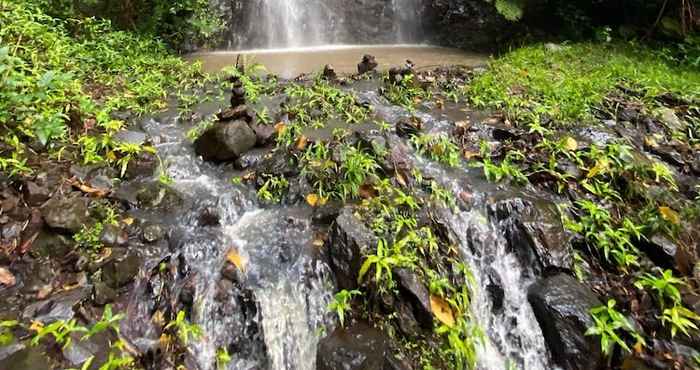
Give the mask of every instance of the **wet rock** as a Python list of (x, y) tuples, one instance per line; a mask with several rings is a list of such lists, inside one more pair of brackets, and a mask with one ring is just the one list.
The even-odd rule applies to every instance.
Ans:
[(62, 292), (54, 294), (51, 298), (31, 304), (25, 308), (22, 314), (23, 318), (27, 320), (35, 320), (43, 322), (51, 322), (59, 320), (68, 320), (74, 317), (74, 308), (83, 300), (87, 298), (90, 291), (84, 287), (80, 287), (72, 290)]
[(259, 147), (270, 143), (274, 141), (276, 136), (276, 130), (274, 126), (270, 124), (264, 124), (256, 123), (251, 125), (251, 127), (255, 133), (256, 137), (256, 143)]
[(490, 210), (502, 224), (505, 229), (506, 237), (510, 247), (518, 253), (523, 261), (536, 261), (541, 271), (552, 269), (563, 270), (570, 270), (572, 261), (570, 236), (564, 228), (556, 206), (551, 202), (535, 199), (531, 200), (520, 198), (512, 198), (499, 201)]
[(330, 238), (329, 254), (331, 261), (331, 267), (335, 274), (340, 289), (353, 289), (357, 287), (357, 279), (362, 260), (361, 259), (365, 252), (376, 245), (377, 240), (373, 233), (354, 215), (352, 207), (345, 207), (336, 219), (332, 227), (332, 232)]
[(684, 274), (691, 274), (693, 269), (693, 261), (695, 260), (689, 252), (661, 234), (657, 234), (647, 239), (639, 241), (642, 247), (641, 249), (656, 265), (666, 269), (673, 269)]
[(105, 224), (100, 235), (100, 242), (105, 246), (111, 248), (126, 247), (128, 240), (128, 235), (126, 231), (121, 229), (120, 227), (112, 224)]
[(42, 213), (43, 217), (47, 225), (52, 228), (73, 233), (79, 232), (82, 228), (90, 223), (90, 216), (86, 200), (82, 198), (72, 197), (70, 198), (54, 197), (43, 206)]
[(272, 174), (281, 175), (289, 178), (294, 176), (299, 173), (299, 170), (292, 159), (285, 150), (275, 150), (264, 156), (257, 166), (255, 171), (260, 174)]
[(258, 139), (255, 133), (244, 121), (234, 121), (230, 123), (224, 123), (220, 122), (215, 124), (204, 132), (194, 143), (196, 153), (201, 156), (206, 160), (217, 161), (222, 161), (235, 160), (243, 153), (254, 147)]
[[(149, 177), (153, 175), (159, 164), (158, 159), (155, 154), (148, 152), (141, 152), (133, 159), (128, 163), (125, 175), (130, 179), (142, 177)], [(104, 182), (95, 177), (91, 182), (94, 186), (102, 188), (111, 188), (111, 182)], [(99, 182), (92, 183), (97, 180)]]
[(650, 152), (655, 154), (659, 156), (662, 160), (670, 164), (677, 166), (684, 166), (685, 162), (682, 156), (673, 146), (669, 145), (658, 145), (650, 148)]
[(147, 137), (146, 133), (140, 131), (128, 130), (122, 130), (113, 135), (113, 139), (118, 143), (135, 145), (140, 146), (146, 143), (148, 137)]
[(233, 108), (228, 108), (217, 114), (217, 118), (221, 121), (230, 121), (241, 120), (247, 122), (251, 122), (253, 117), (250, 114), (247, 105), (239, 105)]
[(48, 187), (39, 185), (36, 182), (29, 181), (24, 184), (23, 189), (23, 194), (25, 202), (30, 206), (34, 207), (39, 206), (48, 200), (50, 196), (50, 191), (49, 193)]
[(166, 231), (160, 225), (154, 224), (149, 225), (145, 226), (142, 233), (142, 237), (145, 242), (152, 243), (157, 241), (164, 237)]
[(201, 212), (198, 217), (198, 221), (200, 226), (206, 227), (213, 226), (220, 226), (220, 216), (217, 208), (213, 207), (205, 207)]
[(384, 370), (391, 367), (391, 354), (388, 347), (390, 339), (380, 331), (364, 323), (358, 323), (346, 329), (340, 327), (319, 342), (316, 361), (318, 370)]
[(337, 78), (337, 74), (335, 70), (332, 65), (328, 64), (327, 63), (324, 67), (322, 75), (324, 79), (331, 81), (336, 80)]
[(245, 104), (246, 99), (245, 95), (245, 91), (240, 81), (236, 81), (233, 88), (231, 92), (232, 94), (230, 101), (232, 107), (234, 108)]
[(396, 125), (396, 131), (397, 135), (403, 138), (408, 138), (412, 136), (417, 135), (421, 129), (422, 124), (411, 119), (412, 120), (401, 119)]
[[(159, 182), (149, 182), (139, 186), (136, 192), (135, 199), (138, 206), (142, 208), (158, 208), (168, 210), (174, 210), (181, 206), (183, 202), (182, 196), (170, 187)], [(129, 200), (131, 194), (124, 194), (123, 196)]]
[(389, 73), (389, 82), (395, 84), (396, 84), (403, 80), (407, 76), (415, 74), (411, 65), (407, 65), (400, 67), (394, 67), (390, 68)]
[(141, 258), (134, 254), (130, 254), (126, 256), (115, 258), (107, 263), (102, 269), (102, 280), (110, 287), (116, 289), (129, 284), (134, 278), (140, 269), (141, 263)]
[(29, 346), (10, 355), (6, 358), (0, 361), (0, 368), (4, 369), (41, 370), (46, 370), (50, 360), (44, 352), (44, 349), (38, 346)]
[(552, 355), (554, 362), (565, 370), (584, 370), (601, 368), (604, 364), (604, 358), (601, 352), (598, 338), (584, 335), (585, 331), (594, 324), (589, 311), (594, 307), (602, 304), (591, 291), (569, 275), (559, 274), (538, 281), (528, 289), (528, 298)]
[(70, 252), (73, 245), (73, 241), (65, 236), (51, 231), (41, 230), (32, 244), (31, 253), (35, 256), (64, 257)]
[(405, 299), (411, 309), (413, 315), (420, 324), (422, 328), (428, 330), (432, 328), (433, 324), (433, 317), (430, 299), (429, 291), (421, 281), (416, 273), (408, 269), (396, 269), (392, 272), (396, 277), (399, 287), (401, 293), (399, 298)]
[(364, 74), (371, 71), (375, 70), (377, 68), (378, 64), (376, 61), (375, 57), (371, 55), (365, 54), (362, 58), (361, 62), (357, 65), (358, 73), (359, 74)]
[(684, 124), (679, 118), (674, 110), (669, 108), (663, 108), (658, 111), (660, 119), (665, 126), (670, 130), (674, 132), (676, 131), (680, 131), (684, 129)]
[(93, 302), (97, 305), (105, 305), (111, 303), (115, 301), (117, 297), (117, 292), (105, 283), (103, 282), (96, 282), (93, 287)]

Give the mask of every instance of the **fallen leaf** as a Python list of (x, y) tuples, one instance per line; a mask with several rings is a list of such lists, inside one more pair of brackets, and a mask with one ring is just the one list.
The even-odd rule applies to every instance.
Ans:
[(440, 99), (437, 99), (436, 102), (436, 108), (442, 110), (444, 107), (444, 101)]
[(359, 190), (359, 194), (361, 198), (365, 199), (369, 199), (373, 198), (377, 196), (377, 192), (375, 188), (371, 185), (367, 184), (364, 184), (360, 186)]
[(0, 283), (4, 285), (9, 287), (14, 286), (16, 282), (16, 278), (15, 277), (7, 268), (1, 267), (0, 268)]
[(127, 217), (122, 220), (122, 222), (126, 225), (132, 225), (134, 221), (135, 220), (131, 217)]
[(33, 331), (39, 332), (40, 331), (43, 329), (44, 325), (42, 322), (38, 321), (32, 321), (32, 322), (29, 329)]
[(659, 206), (659, 211), (663, 219), (675, 225), (681, 224), (680, 223), (680, 217), (678, 213), (669, 207), (665, 206), (661, 206), (660, 208)]
[(317, 194), (313, 193), (306, 195), (306, 200), (309, 205), (313, 207), (314, 207), (318, 204), (319, 200), (319, 196)]
[(296, 148), (301, 151), (305, 149), (307, 145), (308, 141), (307, 137), (303, 135), (302, 135), (297, 139)]
[(609, 168), (609, 161), (606, 159), (599, 159), (598, 161), (597, 159), (595, 166), (589, 170), (588, 175), (587, 173), (587, 178), (591, 178), (599, 174), (606, 173)]
[(569, 151), (574, 151), (578, 149), (578, 145), (577, 141), (573, 138), (571, 137), (567, 137), (565, 140), (565, 148)]
[(238, 253), (235, 249), (231, 249), (227, 254), (226, 257), (227, 261), (228, 261), (237, 267), (240, 271), (245, 272), (245, 266), (247, 262), (245, 258)]
[(286, 127), (286, 124), (282, 122), (278, 122), (280, 123), (275, 124), (274, 128), (276, 133), (279, 135)]
[(407, 185), (406, 181), (401, 173), (397, 172), (396, 173), (396, 177), (397, 181), (402, 187), (406, 188), (407, 186)]
[(463, 153), (464, 158), (468, 160), (470, 160), (479, 156), (480, 154), (480, 153), (473, 151), (468, 150), (464, 150)]
[(454, 326), (455, 321), (453, 312), (449, 305), (445, 300), (438, 296), (430, 295), (431, 310), (436, 318), (441, 322), (446, 325), (450, 327)]

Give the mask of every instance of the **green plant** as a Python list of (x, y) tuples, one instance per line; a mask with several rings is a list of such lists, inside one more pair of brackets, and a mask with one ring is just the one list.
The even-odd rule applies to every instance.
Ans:
[(640, 345), (646, 345), (644, 339), (635, 329), (625, 316), (614, 308), (616, 303), (614, 299), (609, 299), (606, 305), (596, 307), (591, 310), (591, 315), (594, 321), (594, 326), (588, 328), (585, 334), (588, 336), (594, 335), (600, 337), (601, 348), (604, 354), (608, 356), (611, 355), (615, 344), (619, 345), (624, 351), (631, 352), (630, 348), (621, 336), (624, 333), (630, 336)]
[(400, 267), (412, 267), (416, 258), (406, 253), (401, 249), (401, 245), (395, 244), (390, 248), (385, 240), (381, 239), (377, 243), (376, 253), (365, 257), (365, 259), (358, 273), (358, 283), (360, 283), (373, 266), (375, 271), (374, 280), (380, 290), (392, 289), (395, 284), (393, 278), (392, 269)]
[(14, 341), (15, 337), (12, 331), (12, 329), (19, 325), (18, 321), (14, 320), (4, 320), (0, 322), (0, 347), (6, 346), (10, 344)]
[(204, 334), (200, 326), (191, 323), (187, 320), (185, 311), (179, 311), (176, 316), (176, 318), (168, 323), (164, 328), (165, 331), (172, 330), (176, 333), (177, 337), (182, 345), (187, 346), (191, 340), (197, 340), (201, 338)]
[(699, 327), (693, 322), (700, 322), (700, 315), (698, 315), (694, 312), (684, 307), (680, 304), (677, 304), (669, 308), (664, 309), (661, 318), (663, 324), (671, 326), (671, 333), (672, 337), (676, 336), (679, 330), (688, 337), (692, 337), (689, 331), (691, 329), (697, 331)]
[(343, 199), (349, 196), (356, 197), (359, 195), (360, 188), (366, 181), (370, 177), (375, 176), (379, 166), (372, 156), (355, 147), (348, 146), (341, 149), (341, 163), (340, 170), (342, 178), (339, 184), (340, 192)]
[(442, 134), (425, 135), (427, 134), (416, 135), (412, 136), (410, 140), (411, 142), (421, 155), (426, 155), (432, 159), (440, 162), (452, 167), (456, 167), (460, 162), (460, 156), (461, 152), (458, 146), (446, 135), (441, 133)]
[(334, 299), (329, 305), (329, 309), (337, 314), (341, 327), (344, 326), (346, 312), (351, 309), (350, 303), (353, 297), (362, 294), (359, 290), (353, 290), (349, 291), (344, 289), (339, 292), (335, 294)]
[(257, 191), (258, 198), (266, 202), (277, 203), (281, 201), (289, 186), (289, 182), (286, 178), (279, 176), (264, 175), (265, 178), (267, 178), (261, 187)]
[(524, 184), (528, 183), (527, 177), (518, 166), (518, 165), (513, 162), (524, 160), (524, 156), (521, 152), (513, 150), (509, 151), (499, 165), (493, 162), (491, 158), (488, 143), (482, 141), (481, 146), (481, 152), (482, 160), (481, 165), (483, 169), (485, 177), (490, 181), (495, 182), (499, 182), (505, 179), (509, 179), (517, 184)]
[(644, 274), (640, 279), (635, 282), (635, 286), (639, 289), (649, 288), (656, 293), (656, 296), (662, 309), (678, 304), (681, 302), (681, 295), (678, 286), (686, 284), (682, 279), (673, 276), (673, 272), (667, 269), (657, 276), (650, 273)]
[(221, 370), (225, 370), (228, 366), (228, 365), (232, 360), (227, 348), (223, 347), (221, 347), (217, 349), (216, 354), (216, 363), (217, 369)]

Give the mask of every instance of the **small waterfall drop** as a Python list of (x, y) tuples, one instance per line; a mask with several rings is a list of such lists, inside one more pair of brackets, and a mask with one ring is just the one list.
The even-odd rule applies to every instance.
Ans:
[(333, 45), (372, 44), (416, 44), (425, 40), (421, 24), (422, 0), (387, 0), (383, 1), (363, 0), (350, 3), (345, 0), (235, 0), (230, 3), (219, 0), (214, 0), (230, 20), (227, 47), (231, 49), (284, 49)]

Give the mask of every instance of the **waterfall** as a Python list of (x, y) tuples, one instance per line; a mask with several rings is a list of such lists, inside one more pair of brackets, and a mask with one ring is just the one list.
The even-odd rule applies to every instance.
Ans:
[(222, 0), (213, 0), (230, 20), (226, 46), (231, 49), (275, 49), (309, 47), (326, 45), (419, 43), (424, 40), (421, 24), (421, 16), (423, 0), (358, 0), (350, 4), (345, 0), (236, 0), (229, 2)]

